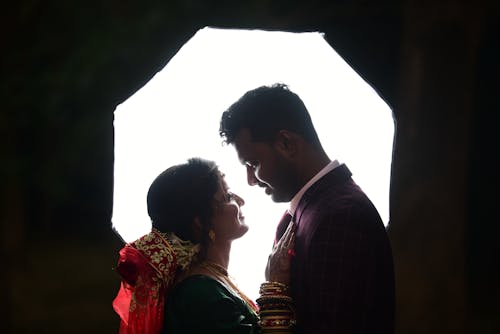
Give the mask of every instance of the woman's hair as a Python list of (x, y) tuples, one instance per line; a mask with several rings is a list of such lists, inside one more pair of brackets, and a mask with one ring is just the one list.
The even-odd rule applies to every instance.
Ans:
[[(147, 205), (148, 213), (151, 219), (153, 228), (165, 233), (173, 232), (181, 239), (190, 241), (195, 244), (200, 243), (204, 250), (209, 241), (208, 232), (211, 227), (211, 221), (214, 211), (213, 199), (220, 186), (221, 175), (215, 162), (199, 158), (192, 158), (186, 163), (173, 166), (164, 171), (152, 182), (147, 195)], [(201, 238), (194, 233), (193, 222), (198, 217), (202, 227)]]
[(262, 86), (247, 92), (237, 101), (228, 108), (222, 115), (220, 123), (219, 133), (223, 140), (227, 144), (232, 144), (240, 131), (245, 128), (249, 130), (253, 141), (260, 142), (273, 142), (280, 130), (288, 130), (298, 134), (304, 138), (308, 143), (314, 146), (320, 146), (319, 140), (308, 111), (305, 105), (298, 95), (289, 90), (288, 85), (278, 83), (270, 86)]

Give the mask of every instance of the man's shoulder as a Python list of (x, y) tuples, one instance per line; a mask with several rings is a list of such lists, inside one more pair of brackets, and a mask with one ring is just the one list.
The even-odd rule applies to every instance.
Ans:
[(304, 195), (303, 199), (299, 205), (305, 209), (308, 207), (313, 208), (314, 213), (319, 214), (331, 211), (336, 211), (344, 207), (364, 205), (370, 201), (361, 188), (355, 183), (353, 179), (349, 177), (339, 182), (339, 180), (326, 174), (325, 177), (318, 181), (315, 187), (309, 192)]
[(359, 227), (378, 227), (378, 225), (383, 224), (379, 214), (372, 202), (367, 196), (353, 180), (351, 179), (341, 183), (328, 184), (327, 180), (314, 191), (307, 195), (299, 205), (296, 212), (298, 220), (302, 223), (309, 225), (314, 230), (313, 226), (335, 224), (348, 224), (352, 222)]

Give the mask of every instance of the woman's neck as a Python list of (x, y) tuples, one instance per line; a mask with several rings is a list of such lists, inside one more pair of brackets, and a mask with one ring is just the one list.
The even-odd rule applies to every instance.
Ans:
[(215, 242), (208, 247), (207, 252), (206, 261), (215, 263), (221, 266), (227, 270), (229, 263), (230, 254), (231, 246), (231, 242), (227, 242), (222, 244)]

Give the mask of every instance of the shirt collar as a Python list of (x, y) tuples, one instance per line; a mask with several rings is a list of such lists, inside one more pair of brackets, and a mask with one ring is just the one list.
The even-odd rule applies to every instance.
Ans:
[(301, 188), (301, 190), (294, 196), (290, 202), (290, 206), (288, 210), (292, 217), (295, 213), (297, 207), (303, 195), (312, 185), (326, 174), (328, 173), (340, 165), (338, 161), (339, 160), (333, 160), (328, 164), (321, 170)]

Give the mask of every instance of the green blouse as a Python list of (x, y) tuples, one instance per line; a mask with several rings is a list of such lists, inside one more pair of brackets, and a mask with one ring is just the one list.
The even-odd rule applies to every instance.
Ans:
[(257, 323), (259, 318), (250, 309), (245, 302), (231, 292), (223, 285), (217, 281), (207, 276), (200, 275), (196, 275), (185, 279), (174, 287), (170, 292), (167, 297), (165, 308), (165, 317), (163, 333), (174, 334), (202, 333), (219, 334), (227, 333), (236, 334), (255, 334), (259, 332)]

